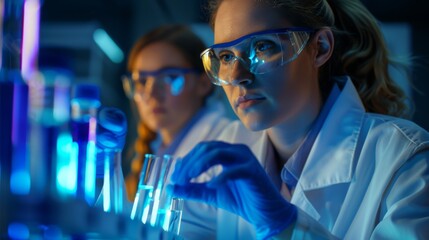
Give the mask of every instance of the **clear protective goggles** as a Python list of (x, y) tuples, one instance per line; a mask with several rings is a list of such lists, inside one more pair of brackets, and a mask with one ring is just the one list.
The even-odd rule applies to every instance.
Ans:
[(200, 56), (206, 72), (214, 85), (231, 85), (233, 81), (235, 65), (239, 63), (246, 69), (254, 74), (262, 74), (267, 73), (296, 59), (308, 42), (314, 30), (310, 28), (298, 27), (290, 28), (267, 30), (246, 35), (230, 42), (216, 44), (202, 52)]
[(166, 91), (168, 90), (173, 96), (177, 96), (183, 91), (185, 84), (185, 75), (189, 73), (200, 73), (200, 70), (193, 68), (177, 68), (163, 68), (159, 70), (153, 71), (135, 71), (128, 74), (122, 77), (122, 82), (124, 90), (127, 96), (132, 99), (136, 93), (144, 94), (148, 92), (149, 85), (150, 86), (158, 85), (162, 89)]

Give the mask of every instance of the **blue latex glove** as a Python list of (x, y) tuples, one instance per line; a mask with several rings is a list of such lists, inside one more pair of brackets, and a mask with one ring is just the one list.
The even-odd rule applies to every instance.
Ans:
[[(255, 227), (258, 239), (265, 239), (276, 235), (284, 230), (292, 223), (296, 221), (297, 215), (296, 207), (284, 199), (266, 174), (264, 170), (256, 158), (247, 146), (239, 144), (230, 144), (222, 142), (204, 142), (197, 145), (192, 151), (176, 164), (171, 180), (174, 185), (170, 189), (174, 195), (187, 199), (202, 201), (208, 204), (234, 213), (240, 216), (249, 222)], [(207, 183), (195, 183), (190, 181), (211, 167), (218, 164), (222, 165), (222, 172)]]

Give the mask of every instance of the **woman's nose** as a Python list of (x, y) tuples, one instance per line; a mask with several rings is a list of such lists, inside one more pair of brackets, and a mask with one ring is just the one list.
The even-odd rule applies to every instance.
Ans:
[(163, 98), (165, 94), (165, 90), (162, 81), (160, 81), (153, 77), (149, 77), (146, 82), (144, 88), (144, 94), (146, 97), (147, 98), (152, 98), (161, 99)]
[(230, 83), (235, 86), (242, 86), (250, 84), (253, 82), (253, 75), (248, 69), (245, 62), (239, 59), (237, 59), (234, 64), (234, 65), (231, 70), (230, 79), (231, 79)]

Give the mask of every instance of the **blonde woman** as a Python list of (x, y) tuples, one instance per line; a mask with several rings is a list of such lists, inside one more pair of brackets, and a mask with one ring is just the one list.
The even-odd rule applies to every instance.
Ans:
[[(172, 177), (174, 194), (189, 199), (203, 201), (239, 216), (239, 219), (219, 216), (224, 225), (218, 231), (231, 239), (316, 239), (429, 239), (429, 133), (413, 123), (399, 117), (405, 116), (404, 94), (394, 83), (387, 70), (391, 62), (376, 20), (358, 0), (221, 0), (211, 2), (215, 45), (202, 52), (201, 56), (206, 72), (214, 84), (222, 86), (234, 111), (240, 120), (227, 127), (220, 140), (198, 144), (191, 152), (178, 163)], [(192, 180), (211, 167), (222, 165), (222, 172), (208, 182), (197, 183)]]

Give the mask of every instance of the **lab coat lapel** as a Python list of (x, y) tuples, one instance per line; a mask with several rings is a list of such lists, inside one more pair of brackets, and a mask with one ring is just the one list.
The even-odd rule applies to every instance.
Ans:
[[(352, 179), (354, 168), (354, 156), (360, 130), (364, 113), (364, 108), (356, 91), (351, 81), (349, 79), (345, 84), (342, 91), (327, 117), (323, 126), (318, 135), (310, 152), (302, 173), (292, 197), (291, 201), (317, 220), (321, 217), (323, 209), (318, 205), (321, 201), (332, 202), (340, 201), (345, 195), (349, 184)], [(335, 187), (339, 184), (343, 184), (341, 188)], [(331, 192), (331, 190), (336, 194), (325, 194)]]

